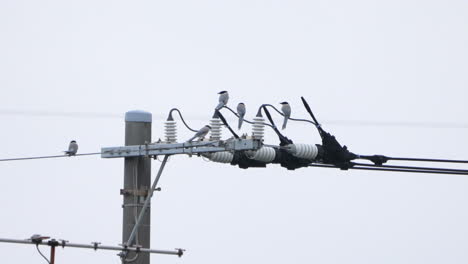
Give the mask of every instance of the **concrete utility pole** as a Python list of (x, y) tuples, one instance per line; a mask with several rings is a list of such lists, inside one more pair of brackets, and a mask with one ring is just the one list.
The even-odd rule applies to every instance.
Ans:
[[(151, 161), (150, 157), (141, 156), (139, 157), (126, 157), (124, 163), (124, 189), (120, 191), (123, 196), (123, 224), (122, 243), (126, 243), (131, 233), (151, 185)], [(152, 113), (141, 111), (130, 111), (125, 114), (125, 146), (142, 145), (151, 143)], [(133, 245), (140, 246), (146, 248), (150, 248), (150, 208), (148, 208), (143, 216), (140, 226), (139, 225)], [(140, 252), (136, 260), (131, 263), (142, 264), (150, 264), (150, 253)], [(127, 260), (133, 260), (136, 256), (135, 252), (130, 252), (127, 256)]]

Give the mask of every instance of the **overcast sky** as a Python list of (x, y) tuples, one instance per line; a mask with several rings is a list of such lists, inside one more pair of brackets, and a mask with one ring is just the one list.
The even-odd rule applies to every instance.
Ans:
[[(153, 140), (163, 136), (163, 120), (172, 107), (180, 107), (191, 125), (198, 128), (207, 123), (217, 102), (217, 92), (227, 90), (231, 93), (230, 107), (243, 100), (250, 119), (260, 104), (290, 101), (294, 117), (308, 118), (300, 102), (300, 96), (306, 97), (324, 126), (355, 153), (396, 156), (467, 159), (468, 106), (468, 2), (463, 0), (329, 1), (103, 1), (63, 1), (0, 0), (0, 123), (0, 158), (61, 154), (72, 138), (78, 141), (81, 153), (100, 151), (100, 147), (119, 146), (124, 144), (124, 112), (138, 108), (153, 113)], [(263, 169), (243, 169), (179, 155), (171, 158), (160, 182), (162, 190), (152, 201), (152, 249), (186, 248), (185, 257), (152, 255), (152, 263), (267, 263), (271, 264), (290, 263), (412, 263), (468, 263), (468, 178), (463, 176), (352, 171), (311, 168), (288, 171), (276, 165)], [(59, 159), (8, 162), (0, 163), (1, 202), (0, 237), (23, 239), (38, 233), (79, 243), (100, 242), (117, 246), (121, 241), (123, 164), (121, 159), (106, 160), (96, 156)], [(68, 248), (57, 250), (57, 263), (120, 263), (116, 253)], [(32, 246), (0, 244), (1, 263), (45, 263)], [(285, 133), (297, 143), (321, 143), (314, 128), (306, 124), (290, 123)], [(192, 135), (179, 124), (179, 140), (185, 140)], [(278, 139), (269, 132), (265, 142), (277, 145)], [(153, 177), (160, 163), (153, 161)], [(250, 133), (250, 126), (245, 126), (241, 132)]]

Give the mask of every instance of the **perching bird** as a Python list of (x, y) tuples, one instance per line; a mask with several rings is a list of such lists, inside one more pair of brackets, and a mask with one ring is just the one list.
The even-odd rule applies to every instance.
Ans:
[(78, 149), (78, 145), (75, 140), (72, 140), (69, 145), (69, 147), (67, 151), (64, 151), (66, 155), (71, 156), (72, 156), (76, 155)]
[(244, 118), (244, 117), (246, 113), (246, 109), (245, 104), (241, 102), (241, 103), (238, 104), (237, 108), (237, 112), (239, 116), (238, 127), (238, 129), (240, 129), (242, 125)]
[(229, 95), (227, 91), (222, 91), (218, 93), (219, 95), (219, 103), (217, 107), (216, 106), (216, 110), (219, 110), (226, 105), (227, 105), (229, 99)]
[(42, 236), (38, 234), (35, 234), (31, 236), (30, 239), (32, 242), (38, 244), (42, 242), (42, 240), (45, 240), (50, 238), (51, 237), (43, 236)]
[(291, 112), (291, 108), (288, 102), (281, 102), (280, 104), (282, 105), (281, 110), (283, 112), (284, 116), (284, 120), (283, 124), (282, 129), (285, 129), (287, 124), (288, 119), (290, 118)]
[(194, 136), (187, 141), (187, 142), (191, 142), (192, 141), (196, 138), (200, 138), (200, 139), (205, 137), (209, 132), (211, 129), (212, 128), (208, 125), (206, 125), (197, 132), (196, 132)]

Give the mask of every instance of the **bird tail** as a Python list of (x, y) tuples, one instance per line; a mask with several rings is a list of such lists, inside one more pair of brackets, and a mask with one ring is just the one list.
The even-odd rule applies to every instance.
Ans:
[(243, 121), (243, 117), (239, 117), (238, 125), (238, 129), (242, 129), (241, 128)]
[(188, 140), (186, 141), (188, 142), (192, 142), (197, 136), (196, 135), (194, 136)]
[(282, 127), (283, 131), (285, 129), (287, 124), (288, 119), (285, 115), (284, 121)]
[(216, 110), (220, 110), (224, 105), (223, 101), (222, 103), (221, 101), (215, 109)]

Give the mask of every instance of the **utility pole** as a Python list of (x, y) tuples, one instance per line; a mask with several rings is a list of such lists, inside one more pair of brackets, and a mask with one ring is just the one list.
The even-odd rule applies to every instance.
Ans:
[[(141, 156), (137, 157), (126, 157), (124, 161), (124, 189), (120, 191), (123, 196), (123, 224), (122, 243), (125, 245), (128, 240), (133, 229), (151, 185), (151, 158), (148, 156)], [(125, 114), (125, 146), (142, 145), (151, 143), (152, 113), (141, 111), (130, 111)], [(134, 246), (146, 248), (150, 248), (150, 208), (148, 208), (144, 214), (135, 236), (134, 243), (125, 246)], [(150, 253), (139, 252), (138, 255), (134, 252), (129, 252), (125, 259), (130, 260), (136, 259), (131, 263), (140, 264), (150, 264)]]

